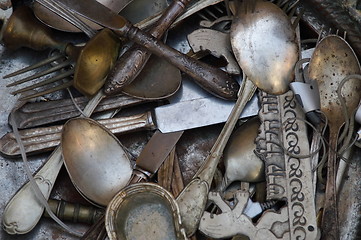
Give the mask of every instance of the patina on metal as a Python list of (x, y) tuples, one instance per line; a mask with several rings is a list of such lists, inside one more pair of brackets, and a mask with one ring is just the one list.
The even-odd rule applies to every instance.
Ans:
[[(329, 124), (329, 143), (327, 169), (327, 179), (325, 201), (322, 222), (323, 239), (339, 239), (337, 202), (336, 183), (336, 176), (338, 161), (337, 153), (339, 141), (338, 140), (340, 129), (345, 122), (345, 117), (342, 113), (344, 107), (341, 105), (337, 90), (342, 80), (346, 77), (353, 74), (360, 74), (361, 70), (360, 65), (356, 56), (349, 44), (342, 38), (337, 35), (329, 35), (322, 39), (317, 45), (311, 58), (309, 65), (309, 77), (318, 82), (320, 91), (321, 111), (327, 116)], [(341, 90), (342, 97), (346, 104), (349, 116), (357, 107), (359, 103), (361, 95), (360, 93), (361, 83), (358, 79), (352, 79), (344, 84)]]
[(150, 183), (138, 183), (129, 186), (117, 194), (109, 204), (106, 211), (106, 216), (105, 220), (106, 228), (110, 240), (125, 239), (143, 239), (166, 240), (187, 240), (182, 223), (178, 206), (172, 194), (167, 191), (158, 185)]

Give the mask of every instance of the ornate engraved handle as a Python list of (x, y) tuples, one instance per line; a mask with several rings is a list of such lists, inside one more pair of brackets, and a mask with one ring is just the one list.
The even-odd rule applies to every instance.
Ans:
[[(6, 232), (10, 234), (25, 234), (32, 230), (38, 222), (43, 213), (44, 207), (38, 200), (29, 182), (28, 181), (16, 194), (7, 205), (4, 211), (3, 218), (3, 225)], [(62, 165), (61, 147), (59, 146), (53, 153), (48, 160), (34, 177), (34, 178), (45, 198), (49, 198), (50, 193), (53, 187), (54, 183)]]
[[(19, 131), (22, 138), (26, 153), (31, 154), (48, 151), (53, 149), (60, 144), (61, 134), (62, 129), (64, 125), (57, 125), (59, 126), (54, 126), (39, 128), (25, 129)], [(155, 129), (155, 125), (151, 116), (150, 112), (144, 113), (126, 117), (99, 120), (99, 122), (109, 129), (113, 134), (127, 133), (132, 131), (136, 131), (148, 129)], [(16, 157), (20, 156), (20, 152), (19, 147), (16, 141), (14, 134), (12, 132), (4, 135), (0, 140), (0, 149), (1, 153), (9, 157)]]

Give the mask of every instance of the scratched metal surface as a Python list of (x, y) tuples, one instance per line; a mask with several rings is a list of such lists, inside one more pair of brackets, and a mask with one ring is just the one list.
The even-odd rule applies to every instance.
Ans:
[[(361, 239), (360, 229), (361, 195), (361, 154), (360, 150), (356, 149), (351, 165), (345, 177), (345, 182), (340, 197), (340, 219), (342, 239)], [(177, 146), (177, 151), (185, 183), (189, 182), (193, 175), (201, 164), (214, 142), (221, 129), (221, 124), (215, 126), (207, 127), (186, 131), (180, 140)], [(5, 87), (11, 81), (1, 77), (25, 66), (30, 65), (47, 56), (46, 52), (39, 53), (31, 50), (23, 49), (12, 52), (0, 45), (0, 136), (11, 130), (8, 124), (8, 115), (15, 104), (17, 97), (12, 96), (9, 89)], [(23, 184), (27, 182), (27, 178), (25, 172), (21, 159), (8, 159), (0, 156), (0, 218), (2, 219), (4, 209), (7, 203)], [(18, 236), (14, 236), (7, 234), (4, 230), (0, 229), (0, 240), (46, 239), (65, 240), (79, 239), (69, 234), (62, 229), (50, 219), (42, 218), (37, 226), (29, 234)], [(89, 205), (77, 192), (70, 181), (66, 171), (63, 167), (60, 173), (51, 195), (52, 198), (60, 199)], [(149, 132), (141, 132), (118, 137), (121, 141), (129, 150), (134, 160), (137, 157), (149, 136)], [(179, 37), (184, 39), (184, 28), (181, 27), (169, 33), (169, 41), (175, 46), (183, 52), (187, 52), (190, 48), (182, 41), (178, 42)], [(47, 159), (48, 154), (42, 154), (29, 158), (31, 170), (35, 173)], [(88, 227), (88, 225), (68, 223), (68, 225), (80, 231), (85, 231)], [(62, 92), (50, 96), (54, 98), (68, 97)], [(190, 23), (184, 22), (185, 26)]]

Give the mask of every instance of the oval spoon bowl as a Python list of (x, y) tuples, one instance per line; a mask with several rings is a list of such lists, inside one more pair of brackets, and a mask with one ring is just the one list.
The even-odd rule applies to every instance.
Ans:
[(126, 153), (122, 145), (116, 137), (106, 128), (94, 120), (87, 118), (76, 118), (70, 120), (64, 125), (61, 140), (63, 157), (66, 168), (73, 183), (81, 194), (96, 204), (102, 206), (106, 206), (114, 196), (118, 192), (126, 186), (131, 176), (132, 170), (130, 162)]

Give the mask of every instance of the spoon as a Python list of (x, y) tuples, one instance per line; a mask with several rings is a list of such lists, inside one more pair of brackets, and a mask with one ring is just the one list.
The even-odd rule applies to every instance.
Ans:
[(249, 182), (251, 183), (263, 181), (265, 180), (264, 167), (264, 162), (254, 153), (255, 147), (256, 149), (255, 139), (257, 136), (260, 124), (258, 117), (249, 120), (240, 127), (234, 131), (224, 150), (223, 159), (225, 167), (225, 173), (223, 179), (222, 186), (222, 190), (225, 190), (232, 182), (236, 181)]
[[(257, 87), (271, 94), (281, 94), (287, 91), (289, 83), (292, 79), (293, 69), (298, 57), (298, 48), (295, 33), (288, 18), (279, 7), (269, 2), (255, 1), (253, 11), (249, 11), (245, 5), (241, 5), (233, 20), (231, 28), (231, 45), (237, 60), (240, 66), (244, 71), (252, 76), (251, 81), (244, 77), (241, 87), (238, 93), (238, 98), (230, 115), (220, 134), (206, 159), (191, 181), (183, 190), (177, 198), (183, 223), (186, 230), (187, 236), (192, 235), (197, 229), (201, 217), (205, 208), (208, 194), (217, 165), (227, 142), (236, 123), (245, 105), (253, 95)], [(275, 55), (275, 48), (281, 50)], [(251, 73), (253, 68), (256, 73)], [(260, 68), (259, 65), (265, 65)]]
[(127, 184), (131, 176), (132, 170), (129, 159), (122, 145), (116, 137), (106, 128), (94, 120), (87, 118), (76, 118), (68, 121), (64, 126), (61, 140), (64, 163), (71, 179), (78, 191), (95, 205), (106, 206), (115, 195), (118, 192)]
[[(347, 42), (342, 38), (336, 35), (329, 35), (321, 40), (316, 47), (309, 63), (309, 77), (317, 81), (319, 86), (320, 91), (321, 111), (327, 116), (329, 124), (329, 144), (327, 168), (327, 180), (324, 207), (322, 221), (322, 230), (326, 239), (339, 239), (336, 188), (337, 155), (339, 130), (345, 121), (343, 114), (341, 114), (343, 109), (337, 95), (337, 89), (341, 81), (346, 77), (352, 74), (360, 74), (360, 65), (354, 52)], [(357, 108), (361, 95), (361, 82), (356, 79), (352, 79), (344, 84), (341, 92), (346, 104), (349, 115)]]

